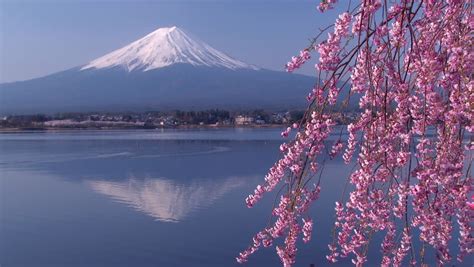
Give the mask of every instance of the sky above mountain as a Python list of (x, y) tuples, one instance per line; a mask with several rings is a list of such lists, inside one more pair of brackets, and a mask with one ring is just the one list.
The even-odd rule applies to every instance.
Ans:
[[(44, 1), (0, 0), (0, 83), (30, 79), (85, 64), (96, 58), (120, 48), (161, 27), (170, 27), (175, 25), (191, 33), (220, 51), (247, 63), (274, 70), (282, 70), (289, 58), (307, 45), (310, 38), (318, 33), (318, 29), (326, 26), (333, 21), (338, 10), (334, 10), (326, 14), (320, 14), (316, 9), (317, 1), (276, 0), (272, 1), (260, 0), (218, 0), (130, 1), (48, 0)], [(299, 72), (310, 76), (313, 72), (314, 60)]]

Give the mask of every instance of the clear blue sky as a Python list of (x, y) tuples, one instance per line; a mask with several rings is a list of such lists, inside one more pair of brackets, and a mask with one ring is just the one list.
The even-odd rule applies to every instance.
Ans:
[[(93, 59), (129, 43), (160, 27), (177, 25), (218, 49), (223, 51), (236, 58), (268, 69), (281, 70), (290, 57), (308, 44), (308, 40), (318, 32), (318, 28), (331, 24), (338, 13), (334, 10), (326, 14), (319, 13), (316, 9), (319, 0), (308, 1), (304, 0), (200, 0), (138, 1), (126, 0), (118, 1), (56, 0), (42, 1), (0, 0), (0, 82), (6, 82), (30, 79), (84, 64)], [(313, 60), (301, 73), (312, 74), (315, 61)]]

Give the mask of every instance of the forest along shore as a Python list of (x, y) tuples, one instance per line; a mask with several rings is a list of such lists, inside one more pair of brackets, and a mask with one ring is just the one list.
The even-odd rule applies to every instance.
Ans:
[[(149, 129), (172, 128), (213, 128), (252, 127), (256, 128), (271, 127), (282, 127), (299, 121), (303, 115), (303, 111), (296, 110), (292, 111), (273, 112), (260, 110), (233, 112), (223, 110), (213, 109), (214, 110), (196, 111), (149, 112), (137, 113), (66, 113), (51, 115), (38, 114), (32, 115), (14, 115), (4, 116), (0, 118), (0, 132), (41, 130), (76, 129), (106, 130), (117, 129)], [(351, 122), (355, 119), (355, 114), (351, 113), (343, 113), (335, 112), (332, 115), (334, 121), (339, 124), (347, 124)]]

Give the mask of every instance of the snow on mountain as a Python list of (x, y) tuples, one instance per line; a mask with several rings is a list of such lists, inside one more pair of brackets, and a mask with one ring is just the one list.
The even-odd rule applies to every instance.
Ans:
[(235, 59), (201, 41), (196, 38), (192, 38), (182, 30), (175, 26), (167, 28), (161, 28), (132, 43), (92, 61), (81, 68), (81, 70), (92, 69), (101, 69), (117, 67), (121, 67), (130, 72), (134, 70), (146, 71), (161, 68), (175, 64), (180, 63), (190, 64), (195, 66), (222, 67), (233, 70), (242, 69), (252, 69), (257, 70), (258, 68), (254, 66)]

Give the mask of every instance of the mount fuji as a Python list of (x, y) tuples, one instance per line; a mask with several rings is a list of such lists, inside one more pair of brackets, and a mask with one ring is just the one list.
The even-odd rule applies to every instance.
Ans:
[(232, 58), (201, 41), (195, 38), (193, 39), (182, 30), (175, 26), (168, 28), (161, 28), (134, 42), (124, 47), (97, 59), (82, 67), (81, 70), (94, 69), (100, 69), (116, 67), (121, 67), (129, 72), (136, 70), (147, 71), (181, 63), (196, 66), (200, 66), (226, 68), (234, 70), (241, 69), (252, 69), (257, 70), (258, 68)]
[(219, 108), (233, 109), (254, 108), (281, 109), (303, 107), (305, 103), (304, 97), (311, 88), (314, 81), (313, 77), (263, 69), (231, 57), (177, 27), (161, 28), (130, 44), (80, 66), (39, 78), (17, 82), (0, 84), (0, 114), (16, 114), (89, 111), (130, 111)]

